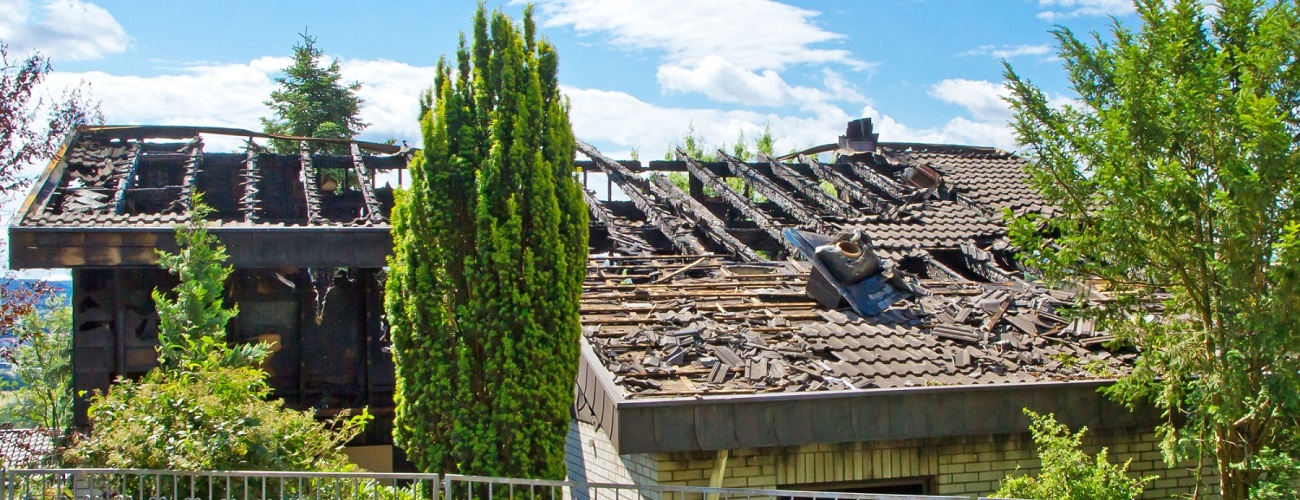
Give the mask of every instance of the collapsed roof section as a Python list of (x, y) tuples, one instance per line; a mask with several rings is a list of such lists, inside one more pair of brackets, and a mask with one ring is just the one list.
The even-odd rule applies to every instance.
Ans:
[[(1006, 237), (1004, 213), (1052, 215), (1054, 210), (1029, 185), (1025, 161), (994, 148), (878, 142), (869, 125), (855, 124), (837, 146), (834, 162), (806, 155), (787, 161), (760, 155), (757, 162), (743, 162), (719, 150), (716, 161), (702, 161), (677, 150), (675, 161), (617, 161), (580, 142), (584, 171), (604, 173), (610, 184), (604, 199), (587, 192), (593, 224), (592, 251), (581, 314), (586, 342), (579, 378), (580, 410), (609, 433), (621, 452), (694, 450), (893, 438), (1024, 432), (1023, 406), (1061, 414), (1071, 424), (1103, 428), (1135, 422), (1114, 417), (1119, 410), (1091, 393), (1100, 384), (1130, 370), (1137, 353), (1130, 348), (1108, 349), (1110, 336), (1086, 320), (1071, 319), (1070, 309), (1099, 306), (1111, 300), (1095, 290), (1054, 290), (1026, 278)], [(873, 278), (851, 282), (829, 277), (820, 245), (843, 233), (870, 254)], [(892, 414), (907, 419), (888, 425)]]
[[(806, 155), (791, 163), (764, 156), (747, 163), (719, 151), (721, 161), (703, 162), (677, 150), (677, 161), (627, 162), (612, 160), (588, 144), (578, 144), (587, 170), (604, 173), (627, 200), (601, 199), (587, 192), (593, 223), (593, 252), (582, 310), (584, 330), (595, 353), (629, 398), (1051, 381), (1105, 378), (1126, 371), (1134, 352), (1112, 354), (1100, 345), (1111, 338), (1084, 321), (1067, 319), (1065, 308), (1108, 300), (1095, 292), (1051, 290), (1023, 278), (1007, 240), (1001, 210), (1051, 215), (1052, 209), (1028, 186), (1024, 160), (994, 148), (876, 143), (868, 125), (866, 139), (842, 139), (837, 160), (826, 164)], [(869, 316), (835, 309), (836, 300), (818, 302), (808, 293), (813, 267), (781, 231), (792, 228), (826, 235), (859, 229), (867, 237), (867, 246), (891, 268), (916, 280), (920, 287), (877, 303)]]
[[(201, 192), (214, 211), (209, 217), (214, 232), (220, 233), (238, 267), (381, 267), (389, 250), (387, 215), (393, 203), (392, 188), (376, 186), (375, 173), (406, 168), (409, 155), (395, 146), (345, 141), (300, 140), (296, 154), (276, 154), (253, 143), (252, 137), (271, 137), (257, 132), (218, 128), (145, 126), (137, 127), (88, 127), (73, 133), (37, 183), (12, 224), (12, 267), (141, 266), (156, 263), (155, 248), (173, 248), (172, 227), (187, 220), (193, 193)], [(203, 134), (248, 138), (242, 153), (215, 153), (204, 151)], [(346, 154), (327, 154), (320, 151), (326, 146), (350, 151)]]

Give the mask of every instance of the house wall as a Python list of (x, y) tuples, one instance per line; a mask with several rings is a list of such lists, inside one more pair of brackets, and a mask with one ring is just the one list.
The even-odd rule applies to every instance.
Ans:
[(637, 484), (655, 484), (660, 476), (658, 469), (659, 463), (654, 456), (647, 454), (619, 455), (606, 434), (589, 422), (573, 420), (566, 441), (566, 461), (569, 479), (573, 481), (596, 483)]
[[(1026, 433), (936, 440), (904, 440), (830, 445), (826, 444), (791, 447), (730, 450), (722, 487), (834, 490), (870, 485), (920, 481), (928, 484), (928, 494), (977, 496), (994, 494), (1002, 478), (1016, 474), (1036, 474), (1040, 467), (1030, 435)], [(589, 482), (597, 477), (648, 484), (708, 486), (718, 452), (682, 452), (617, 456), (604, 433), (587, 424), (587, 428), (581, 436), (584, 445), (597, 452), (583, 455)], [(1162, 460), (1157, 436), (1151, 432), (1126, 430), (1103, 433), (1090, 431), (1084, 438), (1084, 450), (1093, 455), (1106, 446), (1112, 462), (1132, 461), (1129, 468), (1131, 476), (1159, 475), (1158, 479), (1148, 484), (1143, 498), (1165, 498), (1190, 493), (1195, 488), (1194, 463), (1169, 468)], [(1205, 467), (1206, 480), (1212, 492), (1216, 481), (1212, 468)], [(629, 463), (638, 465), (639, 477), (630, 473)], [(618, 472), (607, 476), (596, 475), (608, 469)]]
[[(388, 445), (391, 441), (395, 372), (381, 323), (383, 289), (377, 277), (379, 269), (354, 267), (344, 271), (329, 270), (318, 283), (306, 269), (236, 269), (227, 284), (226, 306), (238, 305), (240, 314), (227, 325), (228, 340), (235, 343), (256, 341), (271, 342), (273, 353), (264, 364), (274, 396), (283, 399), (288, 406), (299, 409), (315, 408), (321, 417), (329, 417), (346, 408), (355, 412), (366, 406), (376, 417), (352, 445)], [(116, 377), (139, 377), (157, 365), (158, 319), (150, 293), (155, 289), (167, 290), (175, 286), (177, 279), (160, 268), (77, 268), (72, 270), (73, 360), (74, 412), (77, 426), (87, 426), (88, 394), (106, 390)], [(317, 287), (328, 290), (323, 304), (316, 300)]]

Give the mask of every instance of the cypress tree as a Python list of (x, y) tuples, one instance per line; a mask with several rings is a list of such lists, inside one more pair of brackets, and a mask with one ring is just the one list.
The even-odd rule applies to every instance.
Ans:
[(438, 65), (434, 85), (421, 102), (424, 156), (411, 165), (412, 186), (398, 198), (393, 217), (395, 252), (391, 259), (386, 299), (398, 373), (395, 439), (420, 470), (563, 479), (564, 443), (577, 364), (579, 334), (578, 307), (587, 251), (587, 212), (572, 176), (575, 143), (556, 77), (557, 53), (546, 40), (537, 40), (530, 7), (521, 27), (498, 10), (489, 16), (481, 5), (474, 18), (472, 43), (467, 46), (463, 34), (454, 67), (444, 59)]

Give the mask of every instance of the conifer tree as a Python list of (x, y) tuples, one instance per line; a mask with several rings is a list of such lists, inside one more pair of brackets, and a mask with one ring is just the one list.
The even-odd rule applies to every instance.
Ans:
[[(285, 76), (276, 79), (279, 88), (271, 93), (270, 99), (264, 103), (272, 109), (273, 117), (261, 119), (266, 133), (333, 139), (350, 139), (369, 126), (359, 118), (360, 107), (363, 101), (356, 95), (362, 85), (358, 82), (343, 83), (338, 59), (332, 60), (328, 65), (322, 66), (323, 51), (316, 46), (316, 38), (303, 33), (301, 44), (294, 45), (293, 63), (283, 69)], [(276, 140), (271, 145), (279, 152), (297, 154), (298, 141)], [(348, 148), (344, 145), (323, 148), (329, 152), (346, 153)]]
[(462, 37), (454, 68), (444, 59), (439, 62), (433, 87), (421, 102), (424, 155), (411, 166), (412, 186), (400, 196), (392, 216), (395, 250), (385, 291), (398, 374), (395, 440), (421, 470), (560, 479), (564, 476), (564, 443), (577, 364), (579, 335), (578, 306), (587, 252), (588, 217), (578, 185), (572, 179), (575, 143), (556, 77), (558, 56), (548, 41), (536, 39), (531, 9), (526, 10), (522, 27), (498, 10), (489, 15), (481, 6), (474, 16), (472, 44)]

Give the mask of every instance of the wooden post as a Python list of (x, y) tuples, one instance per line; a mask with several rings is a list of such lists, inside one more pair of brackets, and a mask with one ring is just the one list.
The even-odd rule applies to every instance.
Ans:
[[(710, 488), (721, 488), (724, 480), (729, 453), (728, 449), (718, 450), (715, 460), (715, 463), (710, 476)], [(716, 493), (711, 493), (707, 495), (707, 500), (718, 500), (719, 495)]]

